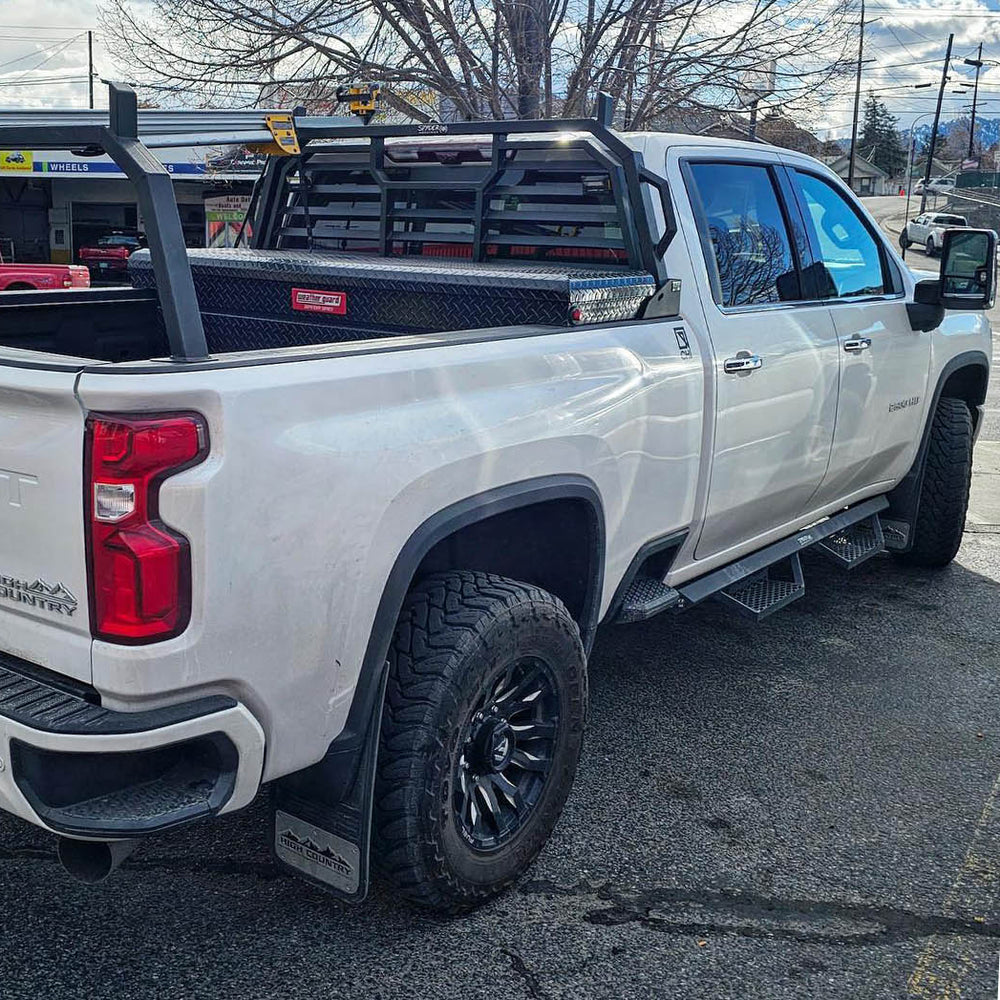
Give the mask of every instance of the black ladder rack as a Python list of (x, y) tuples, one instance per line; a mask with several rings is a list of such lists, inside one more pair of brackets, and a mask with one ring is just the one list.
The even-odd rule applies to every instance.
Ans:
[[(207, 346), (170, 174), (150, 150), (175, 146), (206, 146), (267, 143), (273, 140), (265, 116), (284, 112), (259, 109), (244, 111), (139, 111), (135, 91), (124, 84), (109, 83), (109, 114), (91, 110), (32, 111), (0, 109), (0, 144), (7, 148), (66, 149), (79, 155), (108, 154), (134, 184), (145, 225), (164, 325), (173, 360), (198, 362), (208, 356)], [(384, 251), (393, 237), (388, 229), (387, 194), (393, 183), (385, 171), (385, 139), (459, 136), (490, 137), (492, 171), (474, 189), (474, 254), (478, 259), (489, 221), (489, 199), (483, 195), (503, 170), (509, 147), (546, 149), (566, 139), (606, 168), (612, 177), (629, 266), (647, 271), (661, 284), (666, 278), (661, 254), (677, 231), (666, 182), (643, 165), (642, 156), (610, 128), (609, 99), (603, 94), (597, 103), (600, 119), (588, 119), (365, 125), (353, 117), (314, 117), (296, 113), (293, 120), (302, 152), (300, 156), (273, 157), (260, 188), (254, 222), (273, 235), (282, 209), (281, 198), (290, 172), (325, 148), (350, 148), (349, 142), (323, 146), (328, 140), (358, 140), (368, 150), (380, 193), (380, 233)], [(654, 230), (654, 192), (665, 220), (659, 237)], [(303, 214), (310, 237), (314, 222), (307, 203)]]

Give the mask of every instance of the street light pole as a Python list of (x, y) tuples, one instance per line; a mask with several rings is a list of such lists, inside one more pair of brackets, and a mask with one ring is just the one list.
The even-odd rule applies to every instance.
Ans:
[[(909, 221), (909, 209), (912, 187), (912, 173), (914, 162), (915, 145), (916, 139), (914, 132), (919, 119), (929, 117), (933, 113), (928, 111), (917, 115), (911, 122), (908, 135), (908, 157), (906, 171), (906, 198), (904, 212), (904, 235)], [(905, 261), (906, 249), (905, 244), (901, 241), (902, 256)]]
[(849, 162), (847, 184), (853, 192), (855, 161), (857, 140), (862, 68), (865, 19), (865, 0), (861, 0), (861, 8), (858, 57), (856, 72), (856, 83)]
[(89, 108), (94, 110), (94, 78), (93, 55), (93, 31), (87, 30), (88, 56), (88, 77), (89, 99)]
[(976, 60), (966, 59), (964, 61), (966, 65), (974, 65), (976, 69), (975, 84), (973, 92), (970, 131), (968, 153), (968, 158), (972, 160), (974, 153), (974, 143), (978, 90), (980, 71), (983, 64), (982, 57), (983, 42), (979, 42), (978, 53)]
[(925, 211), (928, 188), (936, 146), (938, 129), (945, 87), (948, 79), (948, 74), (954, 37), (953, 32), (949, 36), (937, 100), (929, 150), (926, 164), (923, 189), (921, 195), (921, 214)]

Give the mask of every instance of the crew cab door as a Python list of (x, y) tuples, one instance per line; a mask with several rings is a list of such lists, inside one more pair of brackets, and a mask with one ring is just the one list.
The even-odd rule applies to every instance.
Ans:
[(930, 217), (926, 214), (922, 214), (915, 219), (909, 222), (907, 228), (907, 236), (912, 242), (921, 243), (925, 242), (929, 229), (928, 220)]
[(923, 426), (932, 338), (911, 328), (907, 311), (902, 276), (884, 236), (864, 214), (853, 195), (834, 178), (798, 165), (788, 172), (799, 202), (816, 268), (819, 291), (829, 305), (838, 338), (841, 374), (838, 411), (829, 471), (815, 498), (815, 506), (846, 498), (862, 490), (898, 479), (908, 470)]
[(703, 256), (704, 268), (694, 267), (714, 355), (717, 398), (711, 472), (701, 534), (695, 550), (696, 559), (707, 558), (782, 525), (804, 513), (826, 473), (833, 439), (839, 376), (839, 347), (827, 304), (808, 300), (803, 274), (804, 234), (783, 168), (773, 154), (742, 151), (735, 161), (695, 154), (681, 159), (681, 168), (701, 246), (691, 246), (692, 257)]

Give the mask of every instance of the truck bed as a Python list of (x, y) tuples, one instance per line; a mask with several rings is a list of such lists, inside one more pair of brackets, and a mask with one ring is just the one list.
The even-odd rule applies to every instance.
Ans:
[(171, 352), (161, 322), (156, 292), (149, 290), (126, 288), (6, 291), (0, 294), (0, 346), (33, 351), (48, 354), (110, 362), (141, 360), (166, 356)]

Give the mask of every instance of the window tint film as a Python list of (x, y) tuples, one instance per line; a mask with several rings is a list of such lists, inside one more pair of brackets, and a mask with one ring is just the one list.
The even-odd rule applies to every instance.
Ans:
[(833, 187), (815, 175), (796, 172), (809, 218), (813, 225), (823, 267), (819, 269), (820, 297), (829, 298), (884, 294), (886, 289), (879, 246), (852, 207)]
[(750, 305), (801, 299), (800, 287), (785, 223), (770, 173), (765, 166), (718, 163), (693, 163), (690, 168), (707, 225), (721, 290), (720, 304), (724, 306)]

